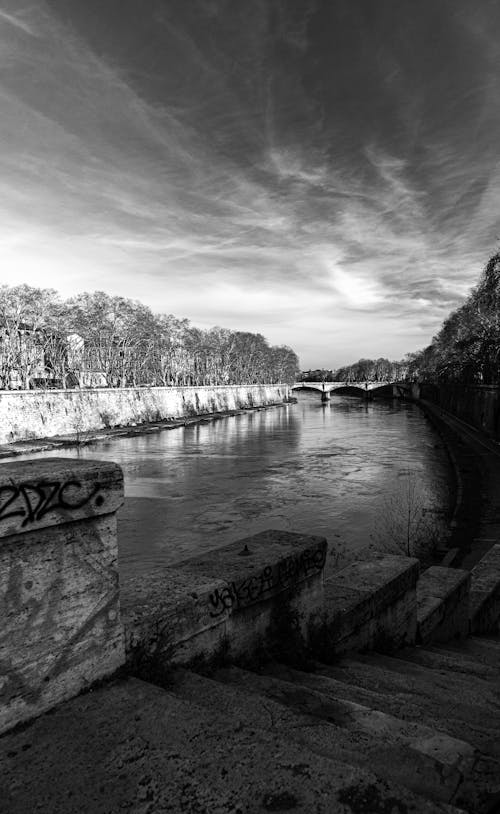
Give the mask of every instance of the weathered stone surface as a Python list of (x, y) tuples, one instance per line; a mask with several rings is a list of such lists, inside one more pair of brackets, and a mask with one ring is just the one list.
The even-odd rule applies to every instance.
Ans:
[(317, 673), (308, 677), (308, 686), (324, 691), (321, 675), (336, 679), (338, 683), (331, 691), (338, 697), (348, 699), (406, 720), (422, 723), (432, 727), (438, 724), (440, 730), (465, 741), (486, 754), (493, 754), (500, 759), (500, 710), (498, 705), (499, 681), (484, 680), (475, 672), (467, 673), (465, 663), (461, 669), (448, 670), (444, 663), (440, 669), (435, 665), (431, 668), (406, 660), (407, 649), (394, 657), (376, 653), (349, 655), (337, 665), (329, 665), (319, 669)]
[(274, 731), (287, 736), (292, 742), (303, 743), (307, 748), (334, 759), (369, 769), (381, 777), (399, 783), (416, 792), (436, 800), (451, 802), (462, 774), (470, 769), (475, 759), (474, 750), (466, 743), (427, 727), (405, 722), (358, 704), (335, 698), (335, 685), (331, 696), (307, 688), (308, 674), (274, 663), (258, 674), (233, 667), (216, 671), (214, 680), (186, 671), (175, 672), (168, 689), (180, 697), (224, 714), (230, 714), (239, 721), (266, 729), (271, 718)]
[(136, 680), (126, 680), (63, 704), (51, 715), (40, 718), (24, 731), (10, 734), (0, 740), (0, 794), (2, 814), (104, 814), (126, 810), (135, 814), (181, 813), (254, 814), (272, 811), (292, 811), (296, 814), (352, 814), (356, 812), (404, 812), (408, 814), (434, 814), (457, 811), (445, 804), (428, 801), (393, 782), (381, 781), (376, 774), (314, 753), (303, 744), (297, 746), (274, 730), (265, 731), (242, 720), (188, 703), (158, 688)]
[(398, 658), (437, 670), (464, 673), (472, 682), (476, 677), (499, 685), (499, 678), (500, 650), (497, 650), (493, 663), (487, 661), (488, 654), (480, 645), (488, 641), (483, 638), (471, 637), (464, 639), (454, 640), (450, 642), (423, 646), (405, 648), (397, 653)]
[(38, 529), (115, 512), (123, 502), (123, 473), (118, 465), (106, 462), (61, 458), (21, 460), (5, 464), (0, 468), (0, 550), (4, 542), (2, 538), (17, 534), (24, 534)]
[(457, 558), (459, 554), (460, 550), (459, 548), (452, 548), (447, 550), (443, 557), (441, 564), (444, 567), (451, 567), (453, 563)]
[[(93, 506), (93, 498), (77, 509), (57, 508), (28, 524), (18, 533), (0, 538), (0, 732), (37, 715), (63, 700), (71, 697), (95, 681), (115, 671), (124, 661), (124, 638), (120, 619), (115, 508), (121, 501), (121, 474), (116, 466), (95, 462), (88, 464), (66, 460), (61, 470), (53, 460), (33, 463), (28, 469), (17, 464), (4, 465), (2, 474), (3, 482), (8, 482), (7, 473), (14, 470), (21, 482), (38, 484), (63, 483), (78, 479), (84, 494), (102, 495), (104, 503)], [(14, 518), (4, 518), (6, 522), (20, 522), (27, 514)], [(47, 526), (51, 517), (55, 525)], [(107, 508), (112, 514), (101, 514)], [(37, 523), (48, 527), (36, 528)]]
[(432, 566), (422, 574), (417, 584), (417, 638), (420, 644), (427, 644), (433, 642), (446, 642), (453, 638), (467, 636), (469, 632), (469, 594), (471, 578), (470, 573), (466, 571), (438, 566)]
[(325, 581), (324, 589), (325, 595), (323, 611), (314, 619), (312, 632), (320, 658), (327, 659), (352, 650), (379, 648), (390, 650), (414, 642), (416, 633), (416, 586), (419, 570), (418, 560), (399, 556), (375, 556), (371, 561), (352, 563)]
[(452, 648), (451, 644), (447, 646), (446, 650), (459, 650), (458, 654), (463, 663), (466, 658), (474, 663), (476, 670), (485, 667), (492, 672), (496, 678), (500, 688), (500, 674), (499, 670), (500, 660), (500, 638), (498, 635), (491, 637), (482, 636), (478, 637), (471, 637)]
[(322, 601), (322, 578), (327, 546), (326, 539), (282, 531), (269, 530), (200, 556), (193, 557), (148, 578), (141, 577), (127, 582), (123, 589), (122, 604), (126, 635), (126, 643), (130, 661), (141, 674), (152, 659), (158, 665), (188, 664), (196, 659), (208, 662), (230, 647), (231, 657), (244, 654), (248, 657), (269, 638), (269, 628), (281, 624), (287, 629), (292, 623), (306, 637), (309, 614), (318, 611)]
[[(275, 681), (266, 688), (265, 700), (276, 699), (296, 710), (318, 716), (359, 737), (359, 753), (371, 748), (365, 736), (378, 742), (379, 749), (374, 748), (372, 770), (384, 777), (393, 777), (411, 788), (421, 788), (422, 794), (448, 800), (474, 814), (489, 814), (500, 793), (500, 755), (498, 743), (499, 720), (495, 696), (498, 691), (498, 677), (485, 681), (469, 671), (467, 665), (454, 664), (449, 672), (447, 663), (437, 659), (424, 668), (407, 662), (408, 654), (426, 654), (426, 648), (406, 648), (401, 658), (383, 657), (373, 654), (340, 660), (336, 666), (317, 665), (317, 672), (307, 673), (273, 665), (266, 671)], [(253, 689), (256, 682), (264, 684), (267, 679), (259, 675), (240, 685)]]
[(496, 632), (500, 631), (500, 544), (495, 544), (482, 558), (472, 570), (471, 575), (470, 602), (470, 627), (473, 634)]

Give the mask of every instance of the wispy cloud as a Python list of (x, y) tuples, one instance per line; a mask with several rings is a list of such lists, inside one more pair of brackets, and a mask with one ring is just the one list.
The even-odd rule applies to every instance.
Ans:
[[(440, 28), (440, 10), (418, 20), (405, 0), (390, 18), (382, 8), (369, 24), (356, 9), (348, 9), (339, 28), (335, 5), (322, 0), (296, 8), (279, 1), (272, 15), (266, 0), (230, 8), (220, 0), (176, 6), (153, 4), (138, 15), (135, 4), (125, 2), (118, 18), (96, 1), (39, 3), (23, 6), (4, 2), (0, 9), (0, 140), (0, 259), (3, 282), (54, 286), (66, 296), (93, 287), (141, 299), (157, 311), (176, 312), (202, 325), (219, 324), (266, 333), (271, 341), (296, 346), (304, 365), (334, 365), (370, 352), (397, 356), (429, 342), (444, 317), (473, 284), (499, 233), (500, 176), (495, 135), (500, 115), (500, 80), (492, 67), (496, 44), (491, 27), (462, 0), (443, 31), (442, 59), (429, 46), (428, 31)], [(460, 46), (463, 66), (453, 48)]]
[(7, 12), (4, 9), (0, 8), (0, 26), (6, 24), (18, 29), (31, 36), (36, 36), (36, 32), (34, 28), (26, 22), (23, 16), (16, 16)]

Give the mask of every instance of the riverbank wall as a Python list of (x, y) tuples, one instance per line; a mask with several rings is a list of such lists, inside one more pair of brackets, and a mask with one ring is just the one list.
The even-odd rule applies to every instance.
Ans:
[(420, 386), (420, 397), (449, 412), (487, 435), (496, 439), (500, 439), (500, 390), (497, 386), (489, 385), (444, 384), (440, 385), (425, 383)]
[(285, 384), (266, 385), (265, 384), (216, 386), (133, 388), (36, 391), (0, 391), (0, 444), (8, 444), (17, 442), (57, 436), (74, 435), (77, 439), (89, 432), (127, 426), (137, 426), (142, 424), (255, 407), (259, 407), (282, 403), (289, 397), (289, 386)]
[(442, 438), (454, 467), (457, 487), (455, 509), (451, 523), (451, 533), (447, 542), (448, 550), (443, 561), (467, 568), (473, 567), (493, 545), (500, 541), (500, 454), (497, 441), (481, 429), (475, 429), (469, 422), (465, 422), (452, 413), (427, 400), (417, 400), (418, 405), (422, 409)]

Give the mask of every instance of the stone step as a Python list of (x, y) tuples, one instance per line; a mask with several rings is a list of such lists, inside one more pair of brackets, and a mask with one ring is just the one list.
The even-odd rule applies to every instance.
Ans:
[(432, 566), (421, 575), (416, 586), (417, 606), (417, 640), (421, 645), (433, 642), (446, 642), (454, 638), (459, 638), (467, 636), (469, 631), (469, 594), (471, 577), (468, 571), (439, 566)]
[(444, 674), (451, 670), (458, 674), (462, 673), (472, 681), (477, 678), (498, 683), (500, 660), (500, 651), (495, 654), (494, 665), (490, 650), (488, 654), (490, 657), (489, 662), (476, 656), (477, 648), (474, 653), (468, 646), (467, 640), (464, 647), (445, 645), (439, 645), (410, 648), (406, 648), (398, 652), (394, 657), (418, 664), (424, 667), (437, 670)]
[[(452, 718), (453, 704), (441, 713), (442, 703), (430, 705), (425, 698), (421, 705), (418, 692), (409, 697), (396, 688), (389, 687), (380, 692), (381, 686), (377, 682), (377, 691), (351, 683), (352, 674), (347, 661), (343, 662), (343, 669), (318, 664), (320, 671), (313, 673), (305, 673), (283, 665), (267, 665), (266, 674), (274, 678), (293, 683), (300, 693), (307, 689), (319, 694), (337, 704), (341, 698), (344, 702), (355, 702), (371, 709), (385, 712), (404, 721), (424, 724), (443, 735), (447, 732), (455, 739), (473, 743), (467, 735), (472, 735), (477, 749), (475, 762), (470, 772), (465, 775), (454, 799), (455, 804), (462, 805), (476, 814), (482, 811), (490, 813), (492, 801), (500, 802), (500, 751), (498, 743), (499, 727), (494, 725), (485, 732), (464, 723), (462, 710), (458, 710), (458, 718)], [(338, 677), (333, 679), (332, 672)]]
[(113, 683), (61, 705), (32, 723), (0, 738), (0, 794), (2, 814), (108, 814), (125, 810), (138, 814), (158, 814), (165, 812), (229, 814), (293, 810), (298, 814), (320, 814), (385, 811), (422, 813), (457, 812), (457, 808), (417, 796), (399, 785), (380, 780), (374, 773), (333, 760), (293, 743), (268, 726), (267, 731), (246, 724), (230, 713), (224, 714), (184, 701), (169, 692), (133, 678)]
[(477, 662), (491, 667), (498, 674), (500, 667), (500, 637), (471, 636), (459, 644), (448, 643), (446, 646), (446, 651), (457, 651), (464, 654), (468, 658)]
[(384, 646), (393, 650), (415, 641), (417, 623), (416, 604), (416, 588), (419, 572), (419, 560), (394, 555), (375, 555), (370, 560), (353, 562), (325, 579), (322, 606), (322, 621), (316, 625), (315, 636), (311, 642), (318, 657), (328, 662), (342, 654), (357, 649), (375, 649), (383, 642)]
[(185, 699), (224, 713), (229, 707), (237, 719), (249, 725), (268, 727), (320, 754), (374, 771), (378, 775), (392, 782), (396, 781), (413, 791), (435, 800), (452, 803), (459, 789), (461, 806), (473, 807), (478, 813), (481, 808), (477, 790), (464, 796), (462, 792), (464, 777), (471, 777), (477, 755), (469, 744), (418, 724), (405, 722), (358, 704), (330, 698), (292, 682), (231, 667), (217, 671), (212, 681), (192, 673), (177, 674), (172, 690)]
[(500, 632), (500, 544), (495, 544), (490, 549), (474, 567), (471, 572), (470, 605), (470, 629), (473, 634), (494, 633)]
[(340, 664), (319, 667), (319, 673), (311, 675), (311, 681), (332, 678), (349, 687), (352, 693), (348, 697), (407, 720), (419, 721), (435, 726), (455, 737), (462, 738), (484, 752), (500, 758), (500, 699), (498, 681), (493, 682), (480, 678), (467, 676), (452, 670), (430, 668), (398, 658), (371, 654), (364, 656), (358, 653), (355, 658), (344, 659)]

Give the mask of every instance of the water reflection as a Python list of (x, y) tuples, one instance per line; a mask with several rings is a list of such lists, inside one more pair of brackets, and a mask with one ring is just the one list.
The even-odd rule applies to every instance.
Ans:
[[(367, 546), (385, 497), (393, 491), (401, 473), (409, 469), (418, 472), (428, 508), (441, 510), (447, 501), (448, 468), (444, 452), (419, 410), (412, 404), (388, 401), (369, 402), (339, 395), (323, 406), (316, 392), (301, 394), (297, 404), (224, 418), (219, 421), (129, 438), (117, 438), (80, 449), (81, 457), (117, 461), (125, 471), (125, 503), (118, 518), (121, 577), (162, 566), (200, 550), (207, 550), (269, 527), (325, 535), (333, 545), (351, 552)], [(75, 456), (75, 449), (49, 454)]]

